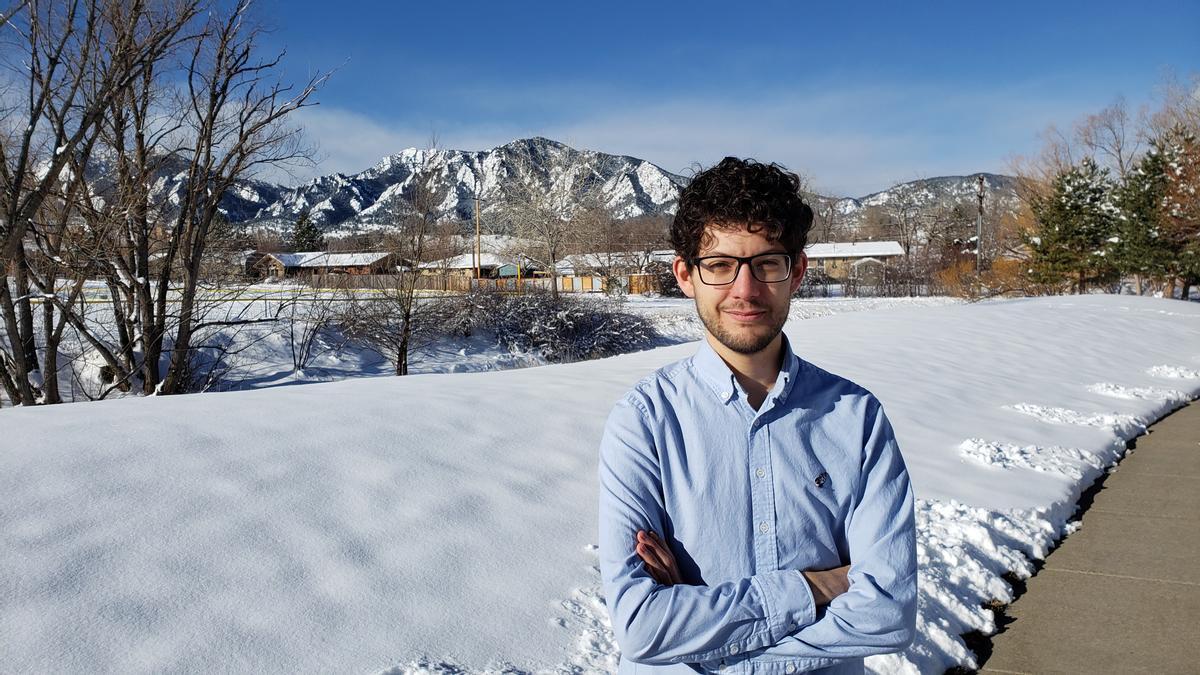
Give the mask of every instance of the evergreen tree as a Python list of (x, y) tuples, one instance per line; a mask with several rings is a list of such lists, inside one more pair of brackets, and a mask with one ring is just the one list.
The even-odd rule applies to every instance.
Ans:
[(1121, 274), (1135, 277), (1139, 296), (1143, 278), (1161, 280), (1171, 275), (1172, 261), (1176, 255), (1172, 243), (1165, 233), (1161, 207), (1168, 187), (1167, 169), (1169, 164), (1162, 139), (1154, 139), (1149, 150), (1126, 176), (1116, 195), (1119, 212), (1116, 222), (1116, 240), (1110, 248), (1113, 260)]
[(326, 244), (323, 234), (310, 217), (309, 212), (304, 210), (300, 215), (293, 229), (292, 244), (292, 250), (299, 252), (312, 252), (325, 250)]
[(1113, 201), (1114, 188), (1107, 169), (1100, 168), (1091, 158), (1085, 158), (1081, 163), (1059, 174), (1054, 180), (1050, 194), (1033, 200), (1031, 207), (1040, 229), (1037, 236), (1026, 236), (1025, 242), (1032, 252), (1030, 276), (1035, 283), (1055, 285), (1069, 282), (1078, 293), (1085, 292), (1089, 284), (1107, 282), (1116, 278), (1117, 272), (1107, 250), (1110, 238), (1114, 236), (1117, 209)]

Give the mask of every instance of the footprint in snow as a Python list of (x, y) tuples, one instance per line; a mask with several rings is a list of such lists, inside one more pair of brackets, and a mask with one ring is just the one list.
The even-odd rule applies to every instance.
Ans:
[(959, 445), (960, 454), (969, 459), (978, 463), (1004, 469), (1019, 467), (1045, 472), (1062, 474), (1078, 481), (1084, 477), (1083, 467), (1089, 467), (1095, 470), (1102, 469), (1103, 463), (1097, 456), (1079, 449), (1054, 446), (1045, 447), (1033, 445), (1023, 446), (988, 441), (977, 438), (971, 438)]
[(1086, 413), (1064, 408), (1024, 403), (1007, 406), (1007, 408), (1030, 416), (1042, 421), (1054, 424), (1065, 424), (1109, 429), (1121, 438), (1127, 440), (1145, 432), (1146, 422), (1137, 416), (1118, 413)]
[(1174, 379), (1200, 379), (1200, 371), (1182, 366), (1160, 365), (1149, 368), (1146, 372), (1153, 376)]
[(1127, 387), (1111, 383), (1097, 383), (1088, 387), (1088, 391), (1110, 397), (1129, 400), (1167, 401), (1174, 403), (1182, 403), (1189, 400), (1188, 395), (1181, 391), (1151, 387)]

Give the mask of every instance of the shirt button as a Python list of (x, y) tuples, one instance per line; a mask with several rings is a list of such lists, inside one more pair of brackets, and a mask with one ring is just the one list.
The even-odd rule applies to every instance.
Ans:
[(789, 674), (796, 672), (796, 666), (793, 664), (789, 663), (785, 668), (785, 672)]
[(730, 650), (732, 654), (736, 654), (740, 651), (740, 647), (737, 645), (733, 645)]
[(764, 521), (764, 522), (760, 523), (759, 528), (760, 532), (764, 534), (768, 533), (769, 529), (768, 523)]
[(757, 477), (761, 478), (765, 477), (766, 473), (764, 469), (763, 468), (759, 468), (755, 472)]

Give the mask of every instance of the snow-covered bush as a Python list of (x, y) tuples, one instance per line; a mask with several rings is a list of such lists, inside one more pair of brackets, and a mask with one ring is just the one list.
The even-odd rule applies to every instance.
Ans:
[(459, 310), (449, 318), (450, 325), (456, 330), (467, 332), (486, 330), (494, 333), (499, 344), (513, 351), (538, 353), (549, 361), (561, 362), (592, 359), (640, 350), (652, 346), (659, 337), (651, 322), (647, 318), (622, 310), (622, 303), (606, 297), (577, 297), (564, 294), (557, 298), (545, 292), (510, 295), (492, 292), (474, 292), (463, 297)]

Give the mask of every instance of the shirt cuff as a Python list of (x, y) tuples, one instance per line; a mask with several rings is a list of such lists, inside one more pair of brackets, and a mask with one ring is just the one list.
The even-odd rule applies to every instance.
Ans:
[(785, 637), (815, 622), (816, 618), (816, 607), (810, 586), (802, 573), (796, 570), (779, 570), (756, 575), (752, 578), (752, 582), (758, 590), (766, 609), (772, 643), (777, 643)]

